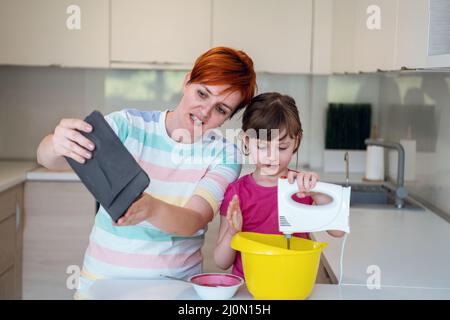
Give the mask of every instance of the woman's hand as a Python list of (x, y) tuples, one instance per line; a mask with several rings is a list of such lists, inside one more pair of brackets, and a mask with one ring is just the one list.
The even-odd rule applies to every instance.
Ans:
[(297, 194), (297, 196), (301, 198), (306, 196), (309, 195), (309, 191), (315, 187), (317, 180), (318, 182), (319, 176), (314, 172), (298, 172), (293, 170), (289, 170), (288, 173), (288, 182), (292, 184), (296, 180), (299, 190)]
[(127, 211), (114, 225), (119, 226), (126, 226), (135, 225), (149, 218), (151, 213), (150, 211), (152, 198), (149, 194), (145, 193), (137, 200), (133, 203)]
[(239, 199), (237, 195), (234, 195), (228, 206), (226, 219), (227, 219), (229, 225), (228, 232), (231, 235), (233, 235), (241, 231), (242, 231), (242, 222), (243, 224), (242, 212), (241, 212)]
[(86, 159), (90, 159), (92, 155), (91, 151), (94, 151), (95, 146), (92, 142), (82, 135), (79, 131), (88, 132), (92, 131), (92, 126), (83, 120), (77, 119), (62, 119), (55, 129), (52, 140), (53, 149), (57, 156), (64, 156), (69, 157), (80, 163), (85, 163)]

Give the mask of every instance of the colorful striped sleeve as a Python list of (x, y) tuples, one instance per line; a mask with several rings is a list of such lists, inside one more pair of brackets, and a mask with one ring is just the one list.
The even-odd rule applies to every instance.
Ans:
[(215, 215), (218, 210), (224, 197), (225, 192), (229, 184), (235, 181), (239, 177), (242, 166), (240, 159), (241, 159), (241, 155), (236, 146), (231, 144), (222, 150), (222, 154), (216, 159), (220, 159), (216, 164), (212, 165), (205, 175), (200, 181), (193, 194), (193, 195), (197, 195), (203, 198), (209, 203)]
[(119, 138), (122, 143), (125, 141), (129, 134), (129, 128), (130, 120), (128, 116), (128, 113), (124, 110), (120, 111), (116, 111), (109, 114), (105, 116), (105, 119)]

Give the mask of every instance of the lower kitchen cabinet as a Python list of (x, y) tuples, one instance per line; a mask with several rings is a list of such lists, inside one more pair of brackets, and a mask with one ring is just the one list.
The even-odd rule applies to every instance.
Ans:
[(0, 300), (9, 299), (11, 299), (20, 298), (16, 296), (15, 285), (15, 272), (14, 268), (10, 268), (1, 275), (0, 276)]
[(0, 193), (0, 299), (20, 299), (22, 295), (22, 252), (23, 210), (23, 185), (21, 184), (4, 191)]
[(23, 299), (72, 299), (74, 290), (67, 287), (68, 278), (74, 273), (67, 273), (70, 266), (74, 270), (82, 267), (83, 257), (88, 244), (89, 236), (95, 217), (95, 200), (81, 182), (30, 181), (25, 183), (25, 209), (26, 215), (24, 233), (23, 258)]

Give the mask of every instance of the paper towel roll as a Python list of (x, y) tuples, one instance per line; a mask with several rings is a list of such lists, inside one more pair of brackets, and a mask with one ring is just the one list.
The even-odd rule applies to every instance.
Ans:
[(378, 180), (384, 181), (384, 148), (380, 146), (368, 146), (367, 149), (366, 164), (366, 168), (365, 179), (370, 180), (375, 180), (380, 181)]
[[(411, 140), (403, 139), (399, 141), (403, 147), (405, 151), (405, 164), (404, 181), (414, 181), (416, 178), (416, 140)], [(398, 152), (392, 149), (389, 153), (389, 176), (392, 180), (396, 181), (397, 176), (398, 156)]]

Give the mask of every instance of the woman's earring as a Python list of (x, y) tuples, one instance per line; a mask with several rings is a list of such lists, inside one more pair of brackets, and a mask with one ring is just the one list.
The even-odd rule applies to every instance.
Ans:
[(250, 151), (247, 145), (242, 141), (241, 144), (242, 148), (241, 148), (242, 150), (244, 155), (247, 156), (250, 154)]

